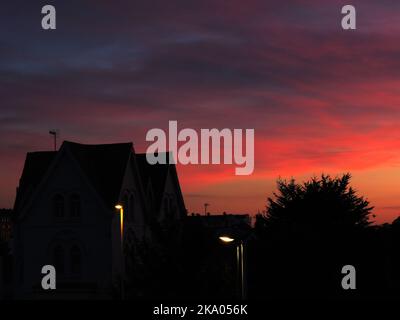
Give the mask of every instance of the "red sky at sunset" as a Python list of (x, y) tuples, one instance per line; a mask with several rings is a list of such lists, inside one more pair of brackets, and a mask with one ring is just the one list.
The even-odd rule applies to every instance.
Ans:
[(64, 1), (51, 1), (57, 10), (57, 31), (41, 30), (41, 5), (32, 1), (17, 1), (1, 4), (0, 53), (0, 207), (12, 207), (26, 152), (52, 149), (52, 141), (47, 130), (54, 128), (60, 129), (62, 139), (84, 143), (104, 143), (134, 141), (136, 152), (144, 152), (149, 144), (145, 140), (146, 132), (153, 128), (167, 129), (169, 120), (178, 120), (178, 128), (255, 128), (255, 170), (252, 176), (234, 176), (234, 166), (177, 166), (188, 211), (203, 212), (203, 203), (210, 203), (210, 212), (254, 213), (264, 209), (267, 197), (274, 191), (276, 179), (294, 177), (300, 181), (322, 173), (334, 175), (350, 172), (353, 176), (352, 185), (372, 203), (377, 222), (390, 222), (400, 214), (400, 1), (351, 1), (357, 10), (357, 30), (345, 31), (341, 28), (341, 7), (346, 4), (342, 1), (300, 0), (288, 1), (239, 1), (112, 1)]

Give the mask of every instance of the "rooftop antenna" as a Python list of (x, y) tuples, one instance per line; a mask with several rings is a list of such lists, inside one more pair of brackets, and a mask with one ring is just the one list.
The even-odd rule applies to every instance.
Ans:
[(207, 216), (207, 208), (211, 205), (208, 203), (204, 203), (205, 216), (206, 214)]
[(54, 151), (57, 151), (57, 137), (59, 134), (59, 130), (53, 129), (54, 130), (50, 130), (49, 133), (51, 135), (54, 137)]

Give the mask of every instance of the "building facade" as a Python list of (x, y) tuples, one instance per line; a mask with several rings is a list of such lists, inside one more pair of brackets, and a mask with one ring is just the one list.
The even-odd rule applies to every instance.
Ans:
[[(171, 165), (158, 165), (151, 166), (144, 160), (146, 155), (136, 154), (132, 143), (93, 145), (84, 145), (65, 141), (58, 152), (40, 152), (28, 153), (18, 189), (15, 205), (15, 223), (13, 245), (15, 260), (14, 278), (17, 298), (109, 298), (122, 294), (126, 274), (125, 257), (127, 248), (134, 247), (138, 242), (153, 241), (151, 227), (154, 223), (163, 224), (167, 221), (178, 221), (184, 219), (186, 212), (175, 166)], [(52, 265), (56, 268), (57, 290), (42, 290), (41, 281), (43, 276), (41, 272), (43, 265)]]

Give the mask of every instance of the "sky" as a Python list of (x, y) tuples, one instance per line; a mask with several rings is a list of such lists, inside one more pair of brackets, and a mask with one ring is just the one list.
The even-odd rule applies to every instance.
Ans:
[[(60, 130), (60, 139), (84, 143), (107, 143), (133, 141), (137, 152), (145, 152), (149, 144), (144, 138), (151, 128), (168, 128), (168, 121), (177, 119), (179, 129), (188, 128), (250, 128), (255, 130), (255, 170), (251, 176), (235, 176), (233, 166), (179, 165), (178, 171), (187, 208), (191, 212), (203, 212), (203, 203), (208, 202), (211, 213), (231, 212), (252, 214), (264, 210), (267, 198), (275, 191), (277, 178), (303, 180), (322, 173), (338, 175), (349, 171), (353, 176), (352, 185), (375, 206), (374, 213), (378, 223), (391, 221), (400, 214), (400, 2), (396, 0), (351, 0), (357, 11), (357, 29), (344, 31), (341, 27), (341, 7), (349, 3), (342, 1), (303, 0), (281, 1), (253, 0), (149, 1), (1, 1), (0, 13), (0, 207), (12, 207), (26, 152), (52, 149), (52, 140), (47, 131), (54, 128)], [(57, 13), (57, 30), (46, 31), (41, 28), (41, 7), (47, 4), (55, 5)]]

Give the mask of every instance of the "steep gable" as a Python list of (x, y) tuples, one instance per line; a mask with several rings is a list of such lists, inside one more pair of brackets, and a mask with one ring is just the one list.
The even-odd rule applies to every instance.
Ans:
[(101, 198), (103, 199), (107, 207), (111, 209), (118, 202), (122, 184), (130, 155), (133, 151), (133, 147), (132, 143), (109, 144), (97, 145), (85, 145), (69, 142), (65, 142), (66, 146), (78, 163), (84, 173)]
[(45, 175), (58, 152), (31, 152), (27, 154), (23, 171), (20, 179), (15, 202), (14, 207), (17, 210), (21, 210), (28, 202)]
[[(17, 194), (15, 205), (16, 211), (20, 211), (31, 201), (35, 193), (40, 186), (56, 165), (61, 153), (66, 152), (78, 166), (89, 183), (103, 201), (105, 206), (109, 209), (113, 209), (115, 205), (119, 201), (121, 190), (128, 165), (131, 164), (134, 175), (141, 182), (139, 190), (141, 197), (145, 197), (148, 206), (154, 214), (158, 214), (161, 210), (166, 189), (167, 182), (173, 186), (173, 191), (177, 198), (179, 213), (185, 216), (185, 207), (180, 187), (175, 164), (159, 164), (151, 165), (147, 162), (146, 154), (135, 154), (132, 143), (87, 145), (65, 141), (58, 152), (38, 152), (28, 153)], [(166, 154), (169, 160), (170, 154)]]
[(107, 144), (99, 145), (86, 145), (65, 141), (58, 152), (38, 152), (28, 153), (26, 159), (23, 172), (21, 176), (14, 207), (16, 212), (20, 212), (32, 201), (35, 194), (51, 171), (56, 165), (61, 153), (66, 152), (75, 161), (90, 184), (95, 190), (100, 198), (103, 199), (105, 206), (111, 210), (118, 201), (121, 187), (128, 161), (133, 150), (132, 143)]
[(145, 190), (148, 190), (150, 184), (154, 203), (153, 204), (153, 209), (157, 212), (159, 211), (161, 206), (163, 194), (164, 194), (165, 186), (169, 168), (172, 165), (166, 164), (156, 164), (152, 165), (148, 163), (146, 158), (146, 154), (137, 154), (136, 157), (139, 169), (142, 182)]
[[(174, 192), (176, 195), (178, 203), (177, 203), (180, 214), (183, 216), (185, 215), (185, 206), (178, 178), (175, 164), (156, 164), (152, 165), (147, 162), (146, 154), (136, 154), (136, 157), (144, 189), (147, 190), (147, 195), (153, 203), (153, 209), (155, 213), (159, 214), (162, 207), (167, 185), (169, 181), (173, 186)], [(170, 156), (167, 152), (167, 163)]]

